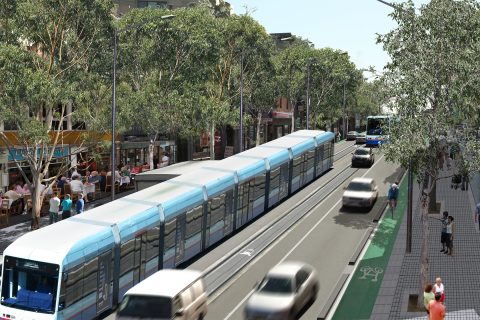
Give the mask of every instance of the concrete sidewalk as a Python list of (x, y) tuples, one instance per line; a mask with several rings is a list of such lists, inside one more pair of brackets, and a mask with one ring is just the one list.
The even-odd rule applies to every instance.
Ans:
[[(441, 232), (441, 222), (435, 219), (430, 219), (429, 257), (430, 263), (430, 280), (433, 284), (436, 277), (441, 277), (445, 286), (445, 304), (447, 312), (446, 319), (476, 320), (480, 319), (480, 291), (477, 287), (480, 283), (480, 234), (473, 218), (474, 202), (471, 190), (466, 191), (451, 188), (451, 177), (453, 170), (440, 172), (441, 178), (437, 183), (437, 201), (442, 204), (441, 212), (446, 210), (455, 218), (456, 230), (454, 234), (454, 256), (448, 256), (440, 252), (441, 248), (440, 238)], [(407, 312), (409, 294), (418, 294), (420, 283), (420, 255), (422, 234), (420, 216), (421, 212), (418, 185), (414, 185), (413, 196), (413, 209), (412, 251), (409, 255), (405, 253), (406, 243), (406, 214), (397, 238), (394, 250), (396, 254), (392, 256), (384, 276), (381, 288), (370, 319), (427, 319), (425, 312), (415, 313)], [(439, 219), (440, 215), (430, 215)]]

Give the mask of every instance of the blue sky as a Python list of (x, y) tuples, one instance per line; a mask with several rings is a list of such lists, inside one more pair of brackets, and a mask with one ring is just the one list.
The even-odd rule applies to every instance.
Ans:
[[(236, 14), (244, 14), (246, 5), (253, 17), (263, 25), (269, 33), (289, 32), (308, 39), (314, 43), (316, 48), (329, 47), (342, 50), (348, 52), (352, 61), (356, 64), (357, 68), (366, 68), (373, 65), (377, 71), (381, 71), (389, 59), (388, 55), (384, 52), (382, 46), (376, 44), (376, 33), (384, 34), (397, 26), (388, 15), (393, 9), (375, 0), (226, 0), (231, 3)], [(427, 0), (414, 0), (417, 8)]]

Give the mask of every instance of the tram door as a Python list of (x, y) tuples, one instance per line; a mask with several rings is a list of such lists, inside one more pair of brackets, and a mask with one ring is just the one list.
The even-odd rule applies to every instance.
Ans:
[(145, 278), (146, 259), (147, 245), (147, 233), (145, 232), (140, 234), (135, 237), (134, 254), (134, 267), (133, 286), (140, 282)]
[(106, 253), (102, 254), (98, 259), (98, 264), (97, 287), (97, 314), (98, 314), (110, 308), (112, 301), (112, 297), (111, 295), (113, 287), (112, 288), (113, 283), (111, 283), (112, 272), (111, 268), (112, 256), (112, 252), (111, 250)]

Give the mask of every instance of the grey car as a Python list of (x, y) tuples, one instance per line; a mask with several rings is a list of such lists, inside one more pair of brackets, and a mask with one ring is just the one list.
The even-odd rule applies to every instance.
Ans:
[(247, 320), (270, 319), (296, 319), (297, 315), (308, 303), (313, 302), (316, 298), (319, 286), (316, 272), (310, 265), (300, 262), (283, 262), (271, 269), (256, 289), (247, 302), (245, 309), (245, 316)]
[(366, 142), (366, 132), (363, 132), (359, 133), (355, 139), (356, 140), (356, 144), (365, 144)]
[(355, 140), (359, 133), (356, 131), (349, 131), (346, 136), (346, 140)]
[(352, 167), (357, 166), (372, 166), (375, 160), (374, 159), (375, 156), (371, 148), (357, 148), (352, 154)]

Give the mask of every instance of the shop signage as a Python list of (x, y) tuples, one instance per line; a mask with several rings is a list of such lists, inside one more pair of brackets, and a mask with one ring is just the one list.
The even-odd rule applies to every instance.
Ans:
[[(26, 150), (25, 149), (21, 149), (13, 148), (14, 149), (10, 149), (10, 152), (8, 156), (8, 161), (15, 161), (13, 160), (19, 161), (23, 161), (25, 160), (24, 155)], [(68, 146), (63, 146), (59, 147), (56, 147), (54, 151), (53, 158), (59, 158), (68, 156), (70, 154)], [(36, 154), (40, 155), (40, 149), (38, 149)]]

